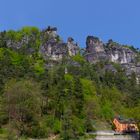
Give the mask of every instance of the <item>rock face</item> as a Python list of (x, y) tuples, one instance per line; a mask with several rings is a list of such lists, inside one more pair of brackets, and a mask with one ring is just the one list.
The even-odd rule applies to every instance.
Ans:
[(70, 56), (74, 56), (79, 53), (80, 49), (77, 43), (74, 43), (74, 39), (70, 37), (69, 36), (67, 43), (68, 51)]
[(86, 46), (86, 51), (85, 56), (86, 58), (89, 62), (94, 63), (98, 61), (102, 61), (100, 60), (106, 61), (118, 63), (122, 64), (133, 63), (135, 62), (136, 55), (137, 54), (132, 51), (132, 50), (121, 45), (116, 43), (111, 40), (106, 44), (105, 44), (96, 37), (90, 36), (87, 37)]
[(109, 56), (109, 60), (112, 62), (118, 63), (122, 64), (133, 63), (135, 62), (136, 54), (136, 53), (132, 51), (132, 50), (121, 45), (117, 43), (112, 42), (114, 41), (110, 41), (106, 44), (106, 48), (109, 48), (105, 50), (107, 51), (106, 52)]
[(49, 36), (48, 37), (45, 42), (46, 43), (43, 43), (40, 50), (44, 57), (48, 59), (48, 58), (55, 61), (61, 60), (63, 57), (68, 56), (74, 56), (79, 53), (80, 49), (78, 45), (76, 44), (78, 43), (74, 43), (74, 39), (70, 37), (68, 39), (67, 43), (64, 43), (57, 34), (57, 29), (55, 28), (48, 27), (48, 28), (45, 33), (45, 30), (44, 32), (45, 36)]
[(96, 63), (98, 61), (103, 60), (107, 60), (108, 58), (105, 51), (103, 42), (98, 39), (97, 37), (89, 36), (87, 38), (86, 44), (87, 48), (86, 46), (85, 56), (86, 60), (90, 62), (91, 63)]
[(68, 54), (68, 50), (66, 44), (67, 43), (59, 42), (59, 43), (54, 39), (52, 39), (46, 42), (46, 43), (41, 46), (41, 52), (43, 55), (45, 59), (49, 59), (57, 61), (62, 59), (62, 58)]
[(127, 64), (123, 64), (121, 65), (123, 69), (125, 69), (126, 74), (128, 77), (133, 73), (135, 73), (136, 77), (136, 80), (139, 85), (140, 83), (140, 64), (129, 63)]
[[(1, 45), (9, 48), (16, 49), (16, 50), (22, 48), (26, 53), (31, 54), (38, 50), (38, 47), (40, 52), (43, 56), (45, 60), (53, 60), (49, 62), (51, 63), (53, 61), (58, 62), (64, 58), (65, 57), (69, 58), (78, 54), (79, 53), (84, 56), (87, 61), (91, 63), (95, 63), (101, 61), (109, 62), (105, 66), (103, 70), (105, 71), (108, 70), (114, 72), (116, 72), (115, 67), (114, 69), (113, 65), (109, 63), (112, 62), (116, 63), (121, 64), (122, 68), (126, 70), (126, 75), (130, 76), (133, 72), (136, 74), (138, 79), (140, 79), (140, 64), (137, 63), (137, 56), (138, 52), (133, 48), (119, 44), (110, 40), (106, 43), (103, 43), (99, 38), (92, 36), (88, 36), (86, 42), (86, 48), (82, 48), (81, 50), (77, 43), (75, 43), (73, 38), (71, 37), (68, 38), (67, 42), (64, 42), (57, 33), (57, 28), (55, 27), (50, 27), (50, 26), (46, 29), (41, 31), (39, 30), (35, 30), (31, 29), (31, 33), (29, 34), (24, 31), (24, 33), (22, 30), (22, 35), (14, 36), (15, 31), (10, 32), (10, 36), (5, 32), (7, 31), (1, 32), (0, 33), (0, 40)], [(76, 62), (70, 62), (74, 65), (79, 65), (74, 63)]]
[(5, 39), (5, 43), (8, 48), (19, 49), (23, 46), (25, 45), (26, 47), (32, 40), (33, 42), (37, 39), (35, 37), (31, 38), (29, 38), (29, 37), (25, 35), (25, 37), (24, 35), (20, 41), (16, 41), (9, 38), (7, 38)]
[[(10, 35), (11, 36), (7, 36), (6, 33), (7, 32), (1, 32), (0, 35), (0, 40), (2, 40), (6, 47), (11, 48), (17, 50), (21, 48), (25, 48), (25, 51), (31, 53), (32, 53), (39, 47), (39, 49), (44, 58), (47, 59), (55, 61), (59, 61), (60, 60), (64, 57), (66, 56), (69, 57), (74, 56), (80, 52), (80, 49), (77, 43), (75, 43), (73, 38), (69, 37), (66, 43), (62, 41), (60, 37), (57, 33), (57, 29), (56, 27), (52, 27), (48, 26), (48, 28), (41, 31), (37, 31), (40, 33), (36, 34), (33, 30), (30, 35), (22, 33), (22, 37), (21, 38), (17, 40)], [(41, 45), (39, 46), (36, 46), (36, 48), (34, 48), (30, 46), (35, 46), (37, 40)], [(16, 31), (13, 31), (13, 35), (15, 32)]]
[[(107, 41), (109, 42), (105, 44), (98, 38), (93, 36), (88, 36), (86, 41), (86, 45), (85, 58), (88, 62), (93, 63), (100, 62), (98, 61), (112, 62), (116, 63), (121, 64), (123, 70), (124, 69), (126, 71), (126, 75), (129, 77), (133, 72), (134, 74), (135, 72), (136, 76), (137, 83), (140, 83), (140, 64), (137, 64), (136, 60), (137, 54), (136, 52), (131, 49), (127, 47), (114, 42), (111, 40)], [(108, 70), (113, 72), (117, 72), (114, 70), (116, 69), (112, 67), (114, 66), (110, 64), (106, 64), (108, 65), (105, 65), (104, 70)]]

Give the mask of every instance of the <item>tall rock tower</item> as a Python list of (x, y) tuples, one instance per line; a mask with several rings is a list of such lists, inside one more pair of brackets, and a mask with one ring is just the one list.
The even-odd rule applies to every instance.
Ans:
[(69, 56), (74, 56), (79, 53), (80, 49), (80, 48), (77, 43), (74, 43), (74, 39), (71, 37), (69, 37), (67, 41), (67, 44)]

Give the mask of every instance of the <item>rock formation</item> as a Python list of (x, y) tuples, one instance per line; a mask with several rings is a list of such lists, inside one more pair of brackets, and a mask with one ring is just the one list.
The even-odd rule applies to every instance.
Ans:
[[(91, 63), (95, 63), (101, 61), (107, 62), (111, 62), (121, 64), (123, 70), (124, 69), (126, 71), (126, 75), (129, 76), (133, 73), (135, 73), (137, 76), (137, 80), (140, 79), (140, 64), (138, 64), (136, 60), (137, 54), (138, 53), (131, 49), (131, 47), (121, 45), (117, 43), (112, 41), (113, 40), (109, 40), (108, 43), (104, 44), (99, 38), (92, 36), (88, 36), (86, 42), (86, 50), (84, 55), (86, 60)], [(106, 65), (104, 69), (107, 70), (111, 70), (109, 71), (115, 72), (115, 70), (111, 64), (107, 65)]]
[(105, 44), (96, 37), (90, 36), (87, 37), (86, 46), (86, 51), (85, 56), (88, 61), (92, 63), (96, 63), (95, 62), (103, 60), (104, 61), (108, 61), (122, 64), (133, 63), (135, 62), (136, 54), (136, 53), (132, 51), (132, 50), (121, 45), (110, 40), (109, 41), (109, 42)]
[(74, 39), (70, 37), (68, 39), (67, 43), (64, 43), (57, 34), (57, 29), (55, 28), (48, 27), (47, 32), (45, 35), (49, 36), (48, 37), (46, 41), (42, 44), (41, 49), (42, 54), (48, 59), (48, 58), (55, 61), (61, 60), (63, 57), (68, 56), (74, 56), (79, 53), (80, 49), (78, 45), (76, 44), (78, 43), (74, 43)]
[(70, 37), (69, 36), (67, 43), (68, 51), (70, 56), (74, 56), (79, 53), (80, 49), (77, 43), (74, 43), (74, 39)]
[[(114, 72), (116, 71), (112, 64), (111, 63), (119, 63), (126, 72), (126, 75), (130, 75), (134, 72), (137, 76), (137, 78), (140, 78), (140, 65), (137, 60), (137, 56), (138, 56), (140, 60), (140, 54), (138, 55), (138, 52), (135, 48), (128, 46), (121, 45), (111, 40), (110, 39), (107, 43), (103, 43), (98, 37), (91, 36), (88, 36), (86, 42), (86, 48), (80, 48), (77, 43), (75, 43), (73, 38), (71, 37), (68, 38), (67, 42), (64, 42), (57, 33), (57, 28), (55, 27), (51, 27), (49, 26), (48, 28), (41, 31), (35, 28), (24, 28), (24, 32), (23, 30), (18, 31), (0, 32), (0, 40), (1, 45), (6, 47), (11, 48), (18, 50), (18, 49), (23, 48), (23, 50), (30, 54), (33, 53), (39, 49), (40, 53), (41, 53), (45, 60), (51, 60), (50, 63), (53, 61), (57, 62), (62, 60), (62, 58), (66, 57), (70, 60), (71, 57), (76, 55), (80, 53), (83, 55), (88, 62), (93, 63), (99, 62), (101, 61), (106, 62), (106, 66), (105, 66), (104, 70), (110, 70)], [(77, 64), (73, 64), (78, 66), (80, 66)], [(72, 63), (76, 63), (74, 62), (72, 61)], [(40, 43), (35, 43), (38, 42)], [(35, 45), (38, 44), (37, 46)]]
[(85, 57), (88, 62), (92, 63), (96, 63), (98, 61), (103, 60), (107, 60), (108, 58), (105, 52), (104, 46), (103, 42), (99, 40), (99, 38), (91, 36), (88, 36), (86, 42), (86, 46)]

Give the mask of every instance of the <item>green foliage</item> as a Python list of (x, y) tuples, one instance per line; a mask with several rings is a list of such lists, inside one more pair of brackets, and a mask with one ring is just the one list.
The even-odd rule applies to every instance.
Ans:
[(83, 57), (79, 54), (76, 55), (71, 58), (75, 61), (81, 63), (79, 64), (83, 64), (85, 61), (84, 57)]
[(41, 95), (40, 93), (41, 91), (38, 84), (32, 81), (26, 80), (16, 81), (18, 80), (12, 79), (5, 85), (5, 88), (3, 97), (4, 103), (2, 104), (3, 106), (3, 110), (5, 113), (9, 113), (7, 114), (9, 121), (9, 123), (12, 123), (14, 128), (15, 127), (18, 130), (20, 135), (26, 134), (28, 129), (28, 125), (38, 118), (41, 112), (41, 107), (40, 109), (41, 103)]
[(22, 55), (18, 54), (18, 53), (13, 51), (9, 51), (10, 55), (11, 58), (10, 58), (13, 65), (21, 65), (23, 59)]
[(14, 30), (10, 30), (6, 33), (6, 37), (12, 39), (10, 40), (15, 40), (16, 38), (16, 32)]
[[(34, 27), (30, 27), (26, 26), (27, 27), (24, 27), (20, 30), (16, 31), (12, 30), (7, 31), (4, 36), (3, 39), (5, 39), (9, 42), (7, 43), (13, 44), (13, 43), (17, 45), (20, 41), (20, 45), (22, 46), (18, 46), (21, 48), (20, 49), (19, 51), (23, 53), (27, 52), (28, 47), (29, 48), (33, 48), (37, 51), (38, 51), (40, 44), (40, 32), (38, 28)], [(4, 46), (4, 43), (3, 44)]]
[(61, 129), (61, 122), (58, 118), (54, 118), (54, 116), (50, 115), (46, 116), (44, 116), (42, 121), (41, 122), (41, 126), (43, 129), (44, 131), (45, 129), (44, 133), (45, 131), (45, 136), (48, 136), (50, 134), (56, 134), (60, 133)]
[[(116, 70), (116, 72), (107, 71), (103, 71), (105, 65), (110, 63), (102, 61), (95, 64), (91, 64), (85, 61), (84, 57), (79, 54), (68, 59), (67, 58), (63, 58), (62, 62), (55, 64), (52, 62), (44, 60), (39, 51), (39, 47), (41, 44), (41, 37), (44, 43), (50, 38), (46, 33), (42, 33), (35, 27), (24, 27), (20, 30), (16, 31), (11, 30), (0, 34), (0, 122), (1, 134), (4, 126), (8, 128), (7, 129), (15, 138), (15, 134), (19, 137), (23, 135), (28, 137), (37, 138), (43, 138), (58, 134), (63, 140), (77, 140), (84, 136), (86, 132), (94, 131), (95, 129), (93, 125), (95, 121), (111, 122), (114, 116), (117, 114), (135, 119), (139, 123), (140, 118), (139, 113), (140, 103), (140, 88), (138, 84), (136, 84), (136, 75), (133, 73), (129, 78), (125, 75), (125, 71), (120, 68), (122, 67), (118, 64), (111, 63)], [(16, 45), (21, 43), (21, 48), (8, 48), (6, 44), (5, 40)], [(46, 63), (52, 63), (54, 67), (47, 67)], [(58, 35), (55, 39), (59, 42), (60, 38)], [(69, 63), (74, 61), (77, 62), (76, 65)], [(68, 72), (69, 73), (65, 74), (65, 69), (67, 68)], [(9, 135), (6, 132), (5, 135)]]
[(86, 95), (95, 96), (96, 92), (96, 90), (95, 86), (92, 81), (85, 79), (81, 79), (82, 86), (83, 88), (83, 92), (86, 97)]
[(65, 81), (73, 81), (73, 76), (69, 74), (65, 74)]
[(37, 60), (34, 66), (35, 73), (38, 75), (43, 74), (45, 71), (44, 65), (44, 61), (42, 60)]
[(21, 32), (26, 35), (37, 34), (39, 34), (39, 29), (35, 27), (31, 27), (28, 26), (24, 27), (23, 27), (20, 32)]
[(138, 52), (138, 50), (133, 46), (124, 45), (123, 47), (128, 48), (135, 52)]
[(36, 49), (36, 51), (38, 51), (40, 44), (40, 32), (38, 28), (34, 27), (30, 27), (26, 26), (28, 27), (24, 27), (19, 31), (24, 35), (22, 36), (26, 36), (27, 39), (28, 37), (29, 42), (28, 43), (28, 47), (30, 47)]
[(80, 119), (75, 116), (73, 116), (70, 114), (69, 113), (71, 112), (67, 112), (64, 117), (62, 125), (62, 129), (61, 136), (63, 140), (76, 140), (80, 139), (80, 135), (81, 137), (84, 133), (85, 132), (83, 120)]
[(112, 120), (114, 116), (114, 114), (111, 104), (108, 102), (107, 102), (104, 104), (103, 105), (101, 109), (101, 117), (105, 119), (106, 120)]
[(4, 53), (4, 49), (2, 48), (0, 48), (0, 61), (3, 57)]

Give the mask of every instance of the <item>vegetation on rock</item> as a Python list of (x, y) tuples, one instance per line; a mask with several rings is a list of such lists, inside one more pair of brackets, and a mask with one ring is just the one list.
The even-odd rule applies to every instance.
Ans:
[[(42, 35), (38, 28), (32, 27), (25, 27), (18, 31), (13, 31), (1, 32), (0, 37), (0, 130), (4, 130), (6, 129), (19, 137), (24, 136), (35, 138), (41, 138), (59, 134), (63, 140), (77, 140), (84, 136), (86, 132), (94, 131), (94, 121), (99, 120), (111, 124), (112, 120), (115, 115), (120, 115), (132, 118), (134, 118), (140, 126), (140, 87), (136, 80), (135, 74), (131, 74), (131, 76), (127, 77), (124, 70), (122, 70), (119, 64), (117, 64), (108, 62), (88, 63), (82, 55), (78, 54), (74, 56), (65, 57), (58, 63), (44, 58), (40, 52), (41, 38)], [(116, 72), (106, 70), (102, 71), (106, 63), (114, 65)], [(14, 47), (10, 47), (7, 44), (9, 41), (16, 44)], [(49, 38), (48, 34), (44, 34), (45, 38)], [(18, 44), (18, 40), (23, 43)], [(25, 41), (21, 41), (24, 37)], [(53, 64), (50, 67), (49, 64)]]

